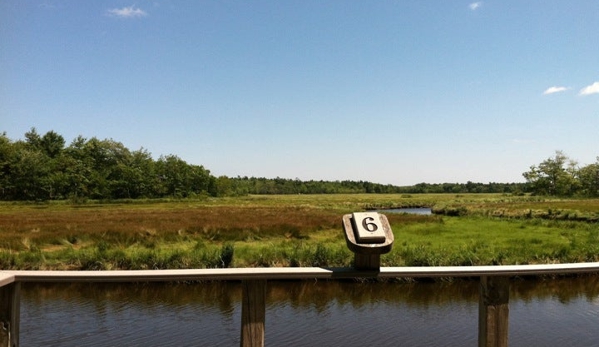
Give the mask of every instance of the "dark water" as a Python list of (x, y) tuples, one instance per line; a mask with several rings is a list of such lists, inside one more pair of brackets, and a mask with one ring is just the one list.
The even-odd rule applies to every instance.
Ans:
[[(23, 284), (21, 314), (21, 346), (238, 346), (241, 320), (241, 289), (238, 282), (199, 284), (37, 284)], [(268, 282), (268, 289), (265, 336), (267, 346), (476, 346), (478, 321), (478, 281), (456, 281), (452, 283), (368, 283), (325, 281)], [(510, 346), (599, 346), (599, 277), (537, 281), (514, 280), (511, 285), (510, 312)]]
[(431, 215), (432, 213), (432, 209), (428, 207), (418, 207), (416, 208), (399, 208), (389, 209), (379, 210), (376, 212), (385, 213), (401, 213), (412, 214), (427, 215)]

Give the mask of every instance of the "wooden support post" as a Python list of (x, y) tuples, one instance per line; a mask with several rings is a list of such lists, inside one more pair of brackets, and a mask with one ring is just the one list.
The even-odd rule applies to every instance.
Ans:
[(0, 347), (19, 347), (19, 329), (20, 307), (20, 282), (14, 282), (0, 287)]
[(265, 304), (266, 298), (266, 280), (242, 280), (242, 303), (241, 336), (240, 347), (264, 347)]
[(354, 269), (362, 271), (380, 271), (380, 254), (365, 254), (355, 253), (354, 260)]
[(509, 306), (508, 308), (509, 298), (509, 278), (501, 276), (496, 277), (492, 276), (481, 276), (480, 282), (479, 319), (479, 347), (508, 347), (508, 342)]

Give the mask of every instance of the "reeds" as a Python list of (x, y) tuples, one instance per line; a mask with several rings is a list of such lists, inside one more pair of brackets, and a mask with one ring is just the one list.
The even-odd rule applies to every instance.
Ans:
[[(170, 202), (113, 204), (90, 204), (74, 206), (62, 204), (31, 205), (27, 204), (0, 204), (0, 269), (141, 269), (296, 266), (350, 266), (354, 255), (346, 248), (341, 225), (342, 214), (378, 206), (382, 208), (423, 205), (436, 206), (438, 210), (449, 206), (458, 210), (455, 217), (444, 215), (387, 215), (395, 235), (393, 250), (381, 258), (382, 266), (417, 266), (512, 264), (599, 261), (599, 224), (581, 216), (595, 216), (599, 200), (541, 200), (537, 198), (482, 195), (443, 196), (434, 205), (435, 196), (365, 195), (366, 194), (321, 196), (265, 196)], [(568, 218), (545, 218), (532, 211), (548, 211), (555, 215), (568, 215)]]

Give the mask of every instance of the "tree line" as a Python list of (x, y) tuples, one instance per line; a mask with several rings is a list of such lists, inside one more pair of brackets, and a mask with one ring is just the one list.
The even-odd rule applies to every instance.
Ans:
[(208, 196), (239, 196), (251, 194), (330, 194), (345, 193), (406, 194), (429, 193), (505, 193), (512, 194), (531, 193), (539, 195), (584, 196), (599, 197), (599, 157), (597, 163), (582, 167), (559, 151), (553, 157), (531, 167), (530, 171), (524, 173), (527, 183), (478, 183), (469, 181), (465, 183), (443, 183), (437, 184), (421, 183), (411, 186), (402, 186), (350, 180), (332, 181), (277, 178), (213, 176), (209, 170), (200, 165), (189, 164), (175, 155), (160, 156), (156, 161), (146, 149), (130, 150), (121, 143), (111, 139), (100, 140), (95, 137), (88, 139), (78, 135), (67, 147), (64, 137), (51, 130), (42, 135), (33, 128), (25, 133), (24, 140), (13, 141), (4, 133), (0, 133), (0, 201), (18, 200), (37, 201), (69, 199), (73, 201), (152, 198), (184, 198)]
[(298, 179), (291, 179), (277, 178), (273, 179), (249, 177), (243, 177), (229, 178), (224, 176), (217, 179), (217, 186), (224, 191), (225, 195), (238, 194), (321, 194), (354, 193), (397, 194), (442, 193), (503, 193), (518, 194), (526, 191), (526, 183), (477, 183), (469, 181), (465, 183), (445, 183), (437, 184), (421, 183), (411, 186), (398, 186), (387, 184), (381, 184), (364, 181), (353, 181), (349, 180), (339, 181), (327, 181), (317, 180), (302, 181)]
[(97, 199), (126, 199), (172, 197), (189, 197), (202, 194), (209, 195), (216, 195), (215, 178), (203, 166), (191, 165), (174, 155), (161, 156), (158, 160), (154, 160), (146, 149), (131, 151), (121, 143), (110, 139), (100, 140), (94, 137), (88, 140), (79, 135), (66, 147), (64, 137), (51, 130), (42, 136), (33, 128), (25, 134), (25, 140), (11, 141), (4, 132), (0, 137), (0, 200), (53, 200), (70, 199), (74, 200)]

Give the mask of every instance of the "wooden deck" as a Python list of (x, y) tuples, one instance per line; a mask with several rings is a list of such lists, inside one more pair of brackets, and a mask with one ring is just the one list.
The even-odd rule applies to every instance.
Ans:
[(241, 342), (241, 346), (264, 346), (265, 295), (268, 280), (374, 278), (428, 278), (451, 277), (480, 277), (479, 326), (479, 346), (507, 346), (508, 339), (509, 293), (509, 277), (516, 276), (560, 275), (566, 274), (599, 273), (599, 262), (589, 263), (527, 265), (454, 267), (384, 267), (370, 271), (359, 271), (353, 268), (329, 268), (309, 267), (287, 268), (247, 268), (168, 270), (108, 271), (0, 271), (0, 347), (19, 347), (20, 282), (41, 282), (130, 282), (221, 281), (243, 281)]

